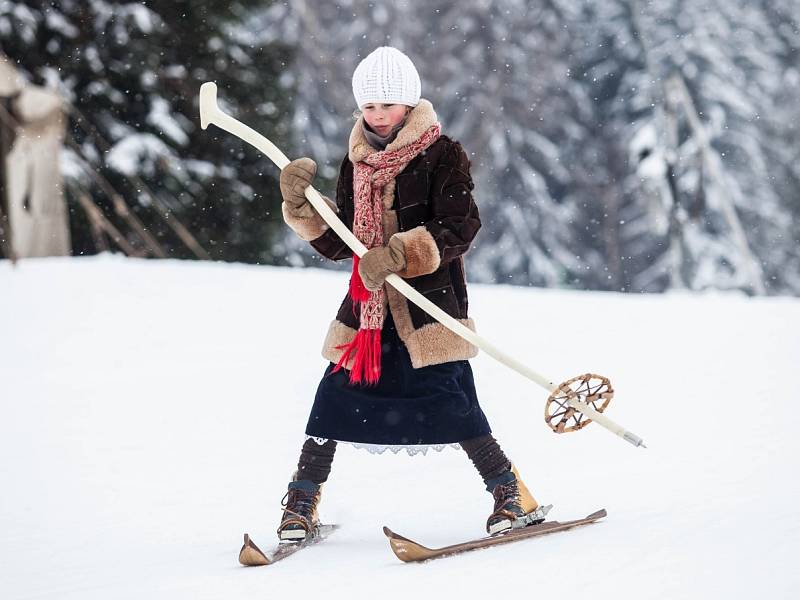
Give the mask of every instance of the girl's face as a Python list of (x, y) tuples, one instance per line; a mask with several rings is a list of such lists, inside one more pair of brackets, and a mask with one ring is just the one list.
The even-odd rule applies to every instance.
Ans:
[(403, 120), (412, 107), (402, 104), (393, 104), (367, 103), (361, 109), (365, 119), (369, 126), (377, 133), (382, 136), (388, 135), (392, 128)]

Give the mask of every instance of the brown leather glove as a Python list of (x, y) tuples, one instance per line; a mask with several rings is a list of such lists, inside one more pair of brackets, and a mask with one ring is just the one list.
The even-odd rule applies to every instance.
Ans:
[(403, 242), (398, 238), (392, 236), (386, 246), (380, 246), (369, 249), (359, 260), (359, 274), (366, 288), (370, 291), (375, 291), (381, 287), (389, 274), (402, 270), (406, 267), (406, 260)]
[(291, 210), (296, 213), (305, 205), (308, 201), (304, 194), (305, 189), (310, 185), (314, 178), (317, 168), (316, 162), (307, 157), (302, 157), (292, 161), (281, 171), (280, 178), (280, 188), (283, 199)]

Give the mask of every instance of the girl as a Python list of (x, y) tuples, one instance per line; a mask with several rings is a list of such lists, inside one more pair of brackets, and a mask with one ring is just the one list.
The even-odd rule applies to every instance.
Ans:
[(406, 449), (410, 454), (457, 443), (467, 452), (494, 498), (494, 508), (485, 525), (489, 534), (542, 521), (542, 512), (497, 443), (477, 399), (469, 358), (476, 356), (477, 348), (438, 322), (384, 282), (394, 272), (447, 313), (475, 331), (473, 320), (469, 318), (463, 256), (481, 226), (478, 210), (471, 194), (470, 162), (460, 143), (442, 134), (432, 104), (420, 96), (420, 78), (409, 57), (393, 47), (379, 47), (358, 64), (351, 82), (359, 114), (350, 134), (348, 152), (341, 163), (335, 201), (324, 199), (368, 250), (360, 260), (316, 212), (303, 193), (316, 174), (316, 162), (306, 157), (291, 161), (279, 175), (285, 222), (323, 256), (335, 261), (354, 259), (349, 290), (327, 332), (321, 355), (330, 361), (317, 388), (298, 465), (283, 502), (283, 514), (278, 530), (281, 541), (302, 539), (314, 533), (321, 487), (329, 475), (337, 442), (346, 442), (375, 451)]

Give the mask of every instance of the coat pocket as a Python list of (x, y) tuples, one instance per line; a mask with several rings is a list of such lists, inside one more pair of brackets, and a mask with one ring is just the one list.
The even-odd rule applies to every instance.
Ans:
[(437, 306), (443, 310), (449, 315), (455, 318), (459, 317), (459, 308), (454, 289), (452, 285), (445, 286), (423, 292), (423, 295)]

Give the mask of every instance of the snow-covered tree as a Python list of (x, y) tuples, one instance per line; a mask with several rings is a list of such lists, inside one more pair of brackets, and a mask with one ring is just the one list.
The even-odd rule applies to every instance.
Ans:
[[(110, 218), (120, 220), (109, 197), (109, 186), (125, 198), (135, 216), (168, 256), (192, 256), (177, 233), (176, 220), (184, 225), (213, 258), (282, 263), (283, 257), (273, 255), (272, 237), (282, 228), (276, 170), (268, 161), (234, 137), (213, 128), (203, 132), (199, 126), (197, 96), (201, 82), (213, 80), (219, 84), (221, 99), (233, 114), (245, 113), (250, 124), (280, 141), (286, 137), (289, 125), (282, 119), (289, 107), (275, 83), (290, 58), (290, 49), (279, 43), (255, 46), (239, 26), (252, 7), (265, 5), (260, 0), (213, 1), (196, 3), (185, 0), (149, 0), (143, 3), (118, 0), (65, 0), (44, 3), (37, 0), (0, 1), (0, 51), (12, 58), (31, 81), (57, 89), (69, 101), (71, 113), (67, 159), (64, 168), (70, 190), (87, 190)], [(94, 251), (77, 203), (72, 202), (75, 252)], [(142, 245), (134, 229), (119, 223), (134, 245)]]
[(787, 45), (776, 38), (763, 4), (748, 2), (671, 0), (621, 1), (592, 4), (593, 19), (583, 24), (580, 37), (587, 42), (586, 63), (591, 64), (592, 48), (606, 45), (609, 62), (587, 69), (596, 93), (606, 90), (599, 102), (598, 119), (613, 126), (617, 146), (628, 163), (618, 174), (621, 183), (617, 224), (609, 223), (619, 241), (624, 288), (635, 290), (658, 290), (677, 285), (693, 288), (738, 288), (757, 293), (799, 291), (785, 270), (798, 260), (797, 245), (787, 243), (793, 224), (783, 192), (776, 187), (775, 166), (769, 156), (788, 147), (770, 136), (764, 117), (780, 115), (783, 121), (790, 115), (778, 104), (787, 66), (782, 60)]

